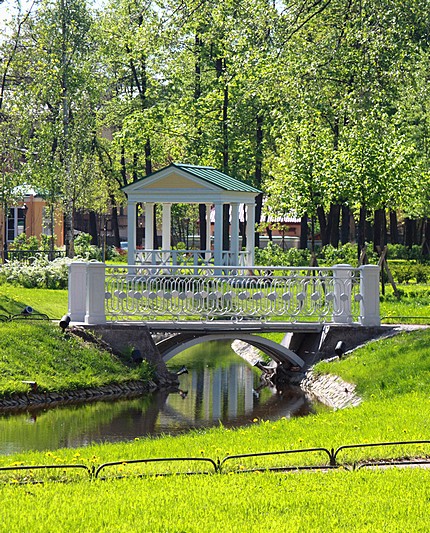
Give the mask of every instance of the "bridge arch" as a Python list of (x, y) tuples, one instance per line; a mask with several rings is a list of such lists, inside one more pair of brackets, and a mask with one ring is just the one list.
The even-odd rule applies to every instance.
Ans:
[(216, 340), (219, 341), (228, 339), (235, 340), (240, 340), (253, 346), (262, 351), (272, 359), (278, 363), (288, 362), (301, 368), (305, 365), (305, 362), (296, 354), (291, 350), (269, 339), (262, 337), (237, 331), (233, 332), (224, 332), (209, 334), (205, 333), (199, 334), (179, 334), (157, 343), (157, 347), (165, 363), (183, 351), (189, 348), (202, 343)]

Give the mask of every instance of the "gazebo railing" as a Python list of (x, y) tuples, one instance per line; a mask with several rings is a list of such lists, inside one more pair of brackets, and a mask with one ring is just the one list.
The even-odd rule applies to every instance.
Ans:
[(101, 263), (73, 263), (71, 267), (69, 291), (69, 309), (71, 320), (92, 323), (129, 320), (150, 321), (158, 319), (171, 321), (192, 320), (203, 322), (215, 320), (240, 320), (336, 323), (348, 324), (357, 323), (368, 326), (379, 326), (379, 268), (373, 264), (356, 268), (346, 265), (337, 265), (330, 268), (250, 267), (233, 267), (196, 265), (147, 265), (107, 266)]
[[(205, 265), (209, 266), (214, 264), (214, 250), (185, 250), (181, 249), (173, 250), (135, 250), (135, 264), (140, 265), (195, 265), (193, 266)], [(237, 253), (227, 251), (222, 251), (222, 266), (234, 265), (245, 266), (250, 253), (244, 250)]]

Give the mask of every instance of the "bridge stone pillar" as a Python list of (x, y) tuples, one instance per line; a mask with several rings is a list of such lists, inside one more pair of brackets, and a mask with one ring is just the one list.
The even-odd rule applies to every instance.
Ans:
[(334, 299), (333, 322), (343, 324), (352, 322), (351, 296), (352, 292), (352, 269), (351, 265), (345, 264), (338, 264), (333, 267), (334, 287)]
[(87, 273), (86, 284), (87, 292), (85, 322), (87, 324), (102, 324), (106, 323), (105, 306), (105, 263), (87, 263)]
[(372, 327), (375, 326), (380, 326), (380, 311), (379, 288), (379, 278), (380, 270), (378, 265), (364, 265), (359, 267), (360, 275), (360, 292), (361, 296), (360, 305), (360, 323), (364, 326)]
[(87, 284), (86, 278), (87, 274), (87, 263), (82, 261), (74, 261), (69, 265), (68, 288), (68, 313), (72, 322), (84, 322), (86, 311), (86, 306)]

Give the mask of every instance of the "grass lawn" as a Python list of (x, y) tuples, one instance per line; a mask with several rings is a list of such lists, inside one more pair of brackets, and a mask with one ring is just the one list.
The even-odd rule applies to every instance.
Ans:
[(36, 313), (40, 313), (47, 314), (49, 318), (59, 320), (63, 315), (67, 314), (68, 306), (68, 299), (67, 290), (34, 289), (4, 284), (0, 286), (0, 314), (10, 315), (19, 314), (27, 306), (32, 307)]
[[(172, 531), (176, 532), (213, 531), (322, 531), (428, 531), (430, 527), (430, 469), (372, 471), (368, 470), (295, 473), (268, 473), (228, 474), (228, 470), (295, 464), (320, 464), (326, 460), (321, 455), (309, 453), (299, 457), (283, 456), (232, 461), (223, 475), (174, 476), (158, 477), (160, 466), (135, 467), (123, 464), (106, 471), (107, 480), (89, 481), (86, 473), (69, 475), (60, 471), (57, 476), (73, 480), (65, 484), (46, 481), (44, 485), (18, 484), (25, 477), (55, 476), (47, 473), (20, 474), (15, 472), (7, 484), (0, 485), (2, 531), (17, 532), (26, 529), (36, 531)], [(74, 464), (98, 465), (110, 461), (122, 461), (148, 457), (201, 457), (222, 458), (234, 454), (316, 447), (336, 448), (344, 444), (404, 440), (429, 440), (430, 404), (428, 393), (430, 382), (430, 329), (406, 334), (369, 344), (341, 362), (320, 365), (318, 370), (333, 372), (357, 384), (364, 401), (359, 407), (336, 411), (320, 410), (314, 415), (302, 418), (272, 422), (257, 420), (251, 427), (235, 429), (216, 428), (175, 437), (143, 438), (132, 443), (93, 445), (84, 448), (21, 454), (0, 458), (0, 465), (25, 464)], [(338, 457), (342, 464), (374, 458), (414, 456), (430, 456), (430, 445), (404, 445), (393, 449), (377, 448), (346, 450)], [(174, 472), (190, 467), (173, 464), (161, 468)], [(149, 477), (139, 478), (131, 475), (119, 480), (114, 475), (146, 473)]]
[(292, 532), (427, 532), (430, 524), (429, 513), (430, 488), (429, 472), (415, 471), (302, 473), (298, 474), (274, 475), (269, 473), (228, 476), (202, 476), (138, 479), (127, 479), (105, 482), (69, 484), (12, 486), (1, 488), (0, 531), (10, 533), (20, 533), (24, 531), (57, 533), (64, 532), (185, 532), (189, 533), (214, 532)]
[[(328, 460), (323, 454), (308, 453), (299, 456), (283, 455), (269, 457), (232, 460), (226, 463), (225, 474), (157, 477), (159, 470), (174, 472), (187, 470), (190, 465), (175, 463), (132, 466), (121, 464), (106, 471), (106, 480), (90, 480), (85, 472), (46, 471), (14, 472), (0, 475), (0, 532), (44, 531), (117, 532), (139, 531), (150, 532), (262, 532), (339, 532), (343, 531), (394, 532), (422, 532), (430, 530), (430, 469), (404, 469), (308, 472), (296, 473), (254, 473), (232, 474), (233, 470), (257, 467), (322, 464)], [(334, 373), (355, 384), (364, 401), (359, 407), (336, 411), (320, 409), (312, 416), (272, 422), (257, 419), (250, 427), (237, 429), (213, 428), (175, 437), (142, 438), (130, 443), (90, 445), (80, 449), (61, 449), (48, 452), (33, 452), (0, 457), (0, 465), (81, 464), (97, 466), (110, 461), (122, 461), (152, 457), (209, 457), (215, 460), (229, 455), (316, 447), (335, 448), (346, 444), (404, 440), (430, 440), (430, 328), (371, 343), (339, 362), (319, 364), (317, 371)], [(430, 457), (430, 444), (343, 450), (337, 459), (343, 464), (378, 458), (415, 456)], [(30, 349), (25, 342), (31, 332), (17, 334), (2, 328), (0, 351), (0, 363), (11, 354), (10, 346), (22, 336), (21, 350)], [(49, 324), (39, 323), (33, 325), (16, 321), (0, 325), (36, 328), (50, 335)], [(43, 478), (44, 484), (20, 483)], [(38, 354), (28, 351), (27, 363)], [(20, 295), (20, 302), (37, 307)], [(0, 371), (1, 378), (11, 364), (6, 364)], [(61, 334), (56, 326), (52, 331), (54, 337)], [(56, 478), (70, 481), (65, 483), (49, 481)], [(48, 358), (51, 350), (38, 350)], [(149, 474), (142, 479), (132, 474)], [(68, 343), (58, 337), (57, 344)], [(114, 477), (128, 474), (123, 480)], [(0, 286), (0, 295), (6, 296)]]
[(100, 386), (111, 383), (119, 383), (139, 379), (149, 380), (149, 366), (130, 367), (122, 360), (105, 351), (85, 342), (81, 339), (69, 334), (64, 335), (59, 327), (49, 322), (41, 321), (22, 320), (9, 322), (0, 322), (0, 397), (15, 392), (28, 392), (29, 386), (22, 381), (36, 381), (39, 392), (57, 392), (95, 386)]

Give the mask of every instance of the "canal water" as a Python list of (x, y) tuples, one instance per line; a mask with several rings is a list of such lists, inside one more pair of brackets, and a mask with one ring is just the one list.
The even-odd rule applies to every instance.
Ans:
[(39, 409), (17, 414), (0, 415), (0, 456), (28, 450), (51, 450), (63, 447), (79, 447), (93, 443), (127, 441), (146, 436), (183, 433), (191, 429), (222, 425), (226, 427), (237, 427), (251, 424), (257, 420), (273, 420), (308, 415), (312, 410), (312, 405), (298, 387), (288, 388), (281, 392), (269, 387), (261, 387), (261, 373), (244, 361), (232, 350), (229, 341), (203, 343), (184, 352), (169, 361), (169, 370), (179, 371), (184, 365), (189, 372), (180, 375), (180, 391), (176, 393), (159, 392), (134, 399), (110, 401), (98, 401), (93, 403), (63, 406), (50, 409)]

